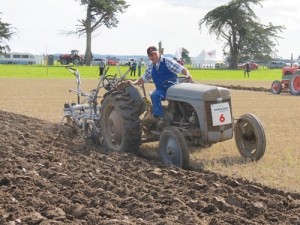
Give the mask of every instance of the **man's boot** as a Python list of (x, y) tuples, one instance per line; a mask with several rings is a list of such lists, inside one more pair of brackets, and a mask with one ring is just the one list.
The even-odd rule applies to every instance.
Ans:
[(151, 114), (150, 114), (148, 115), (147, 115), (143, 118), (142, 119), (140, 123), (141, 126), (145, 126), (150, 125), (156, 122), (156, 118)]
[(167, 126), (167, 123), (165, 122), (163, 117), (159, 117), (158, 120), (159, 120), (157, 124), (157, 125), (159, 129), (162, 129)]

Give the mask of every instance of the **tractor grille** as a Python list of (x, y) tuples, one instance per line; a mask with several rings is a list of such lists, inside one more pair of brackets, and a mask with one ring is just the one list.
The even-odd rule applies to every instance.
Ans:
[[(232, 124), (228, 124), (220, 126), (213, 126), (212, 116), (211, 109), (211, 105), (214, 104), (220, 103), (221, 102), (214, 101), (208, 101), (210, 102), (205, 102), (206, 113), (207, 123), (207, 127), (208, 131), (215, 131), (226, 130), (232, 128), (233, 125)], [(228, 102), (230, 106), (231, 116), (232, 118), (232, 112), (231, 101), (229, 98), (228, 100), (222, 101), (222, 103)]]

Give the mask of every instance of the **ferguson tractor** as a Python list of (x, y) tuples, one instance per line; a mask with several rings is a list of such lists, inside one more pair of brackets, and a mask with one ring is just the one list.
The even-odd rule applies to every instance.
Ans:
[(73, 63), (75, 65), (82, 65), (83, 61), (84, 61), (83, 57), (79, 52), (78, 50), (71, 50), (71, 54), (64, 54), (59, 56), (59, 60), (58, 60), (61, 64), (62, 65), (70, 65), (68, 64)]
[[(244, 114), (237, 118), (233, 117), (232, 112), (231, 95), (229, 89), (220, 87), (189, 82), (187, 78), (179, 78), (179, 83), (172, 80), (165, 81), (175, 83), (168, 90), (163, 108), (164, 114), (164, 119), (167, 125), (164, 129), (158, 129), (157, 120), (152, 114), (152, 104), (147, 98), (144, 86), (136, 87), (123, 81), (130, 70), (118, 79), (116, 75), (102, 75), (96, 88), (90, 94), (80, 91), (80, 76), (78, 71), (69, 69), (77, 78), (78, 89), (69, 91), (76, 92), (80, 96), (87, 96), (86, 100), (81, 103), (65, 104), (64, 113), (60, 125), (66, 117), (69, 122), (74, 122), (84, 130), (86, 139), (92, 139), (95, 144), (103, 144), (105, 148), (117, 151), (128, 151), (138, 154), (140, 145), (145, 142), (159, 141), (159, 150), (161, 159), (164, 164), (171, 164), (177, 167), (189, 168), (189, 146), (208, 147), (215, 143), (235, 138), (237, 148), (242, 157), (258, 160), (264, 156), (266, 145), (266, 137), (261, 121), (253, 114)], [(102, 96), (98, 96), (99, 88), (104, 88), (106, 93)], [(96, 101), (101, 98), (101, 105)]]
[(274, 94), (279, 94), (283, 91), (281, 90), (285, 90), (289, 89), (290, 93), (293, 95), (300, 95), (300, 66), (297, 66), (297, 65), (293, 67), (283, 67), (282, 72), (282, 79), (281, 81), (277, 80), (273, 81), (271, 88), (271, 92)]

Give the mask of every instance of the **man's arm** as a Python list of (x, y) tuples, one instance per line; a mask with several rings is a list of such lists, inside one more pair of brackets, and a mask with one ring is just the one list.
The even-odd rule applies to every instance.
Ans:
[(182, 74), (186, 76), (189, 80), (192, 80), (192, 76), (190, 75), (188, 70), (184, 67), (182, 70)]
[(133, 85), (141, 85), (145, 83), (145, 82), (142, 77), (140, 78), (139, 79), (135, 81), (129, 80), (127, 80), (127, 82)]
[(172, 72), (176, 74), (180, 73), (181, 74), (185, 75), (190, 81), (192, 81), (192, 77), (189, 73), (189, 72), (185, 67), (181, 65), (173, 59), (169, 58), (165, 58), (166, 60), (166, 64), (168, 69)]

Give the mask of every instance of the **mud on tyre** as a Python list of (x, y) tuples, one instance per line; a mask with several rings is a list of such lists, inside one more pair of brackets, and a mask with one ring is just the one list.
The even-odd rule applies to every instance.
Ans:
[(104, 98), (101, 104), (100, 115), (101, 135), (103, 139), (104, 145), (106, 149), (111, 149), (117, 151), (127, 151), (132, 152), (136, 154), (139, 152), (139, 147), (141, 144), (141, 132), (139, 114), (139, 110), (134, 107), (134, 99), (131, 99), (129, 93), (124, 91), (113, 91), (105, 94)]

